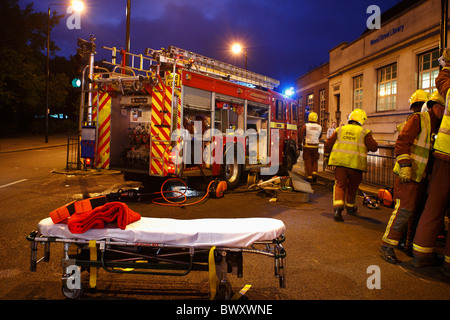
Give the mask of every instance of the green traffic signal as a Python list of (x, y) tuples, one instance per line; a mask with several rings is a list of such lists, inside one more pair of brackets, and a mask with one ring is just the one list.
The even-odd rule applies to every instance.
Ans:
[(72, 81), (72, 86), (75, 88), (80, 88), (81, 86), (81, 80), (78, 78), (74, 78)]

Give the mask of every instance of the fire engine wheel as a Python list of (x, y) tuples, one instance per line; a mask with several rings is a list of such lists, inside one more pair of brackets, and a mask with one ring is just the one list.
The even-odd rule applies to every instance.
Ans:
[(238, 184), (242, 175), (243, 167), (241, 164), (238, 164), (237, 156), (235, 154), (233, 163), (226, 163), (226, 161), (224, 161), (224, 163), (222, 171), (222, 178), (226, 181), (228, 189), (232, 189), (236, 187)]

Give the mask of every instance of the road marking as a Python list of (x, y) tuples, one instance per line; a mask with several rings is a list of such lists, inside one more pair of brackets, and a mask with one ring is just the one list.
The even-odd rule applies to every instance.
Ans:
[(19, 183), (29, 180), (27, 179), (24, 179), (20, 180), (7, 184), (0, 186), (0, 189), (6, 187)]

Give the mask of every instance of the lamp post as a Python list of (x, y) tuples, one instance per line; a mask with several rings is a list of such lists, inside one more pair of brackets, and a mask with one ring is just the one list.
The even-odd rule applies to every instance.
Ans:
[[(45, 143), (48, 143), (48, 128), (49, 106), (49, 88), (50, 82), (49, 84), (50, 70), (49, 63), (50, 57), (49, 59), (50, 51), (50, 33), (51, 11), (51, 6), (69, 6), (69, 4), (49, 4), (48, 7), (47, 41), (46, 63), (46, 101), (45, 124)], [(72, 1), (71, 5), (75, 11), (82, 11), (84, 7), (82, 1)]]
[(247, 70), (247, 61), (248, 53), (246, 49), (242, 48), (243, 47), (239, 44), (234, 44), (232, 47), (232, 52), (235, 54), (240, 54), (243, 50), (245, 57), (245, 70)]

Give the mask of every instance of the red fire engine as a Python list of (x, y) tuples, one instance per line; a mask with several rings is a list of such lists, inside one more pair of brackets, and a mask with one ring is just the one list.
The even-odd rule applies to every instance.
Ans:
[(89, 78), (92, 80), (82, 85), (82, 96), (80, 110), (82, 122), (95, 130), (95, 149), (94, 166), (98, 168), (119, 170), (124, 173), (125, 179), (143, 181), (153, 177), (221, 176), (227, 183), (229, 188), (235, 187), (244, 172), (258, 172), (262, 174), (279, 174), (291, 169), (298, 156), (298, 109), (295, 101), (272, 90), (280, 84), (277, 80), (222, 62), (172, 46), (167, 49), (155, 50), (147, 49), (145, 54), (138, 55), (118, 51), (114, 48), (102, 48), (111, 51), (113, 57), (106, 68), (95, 67)]

